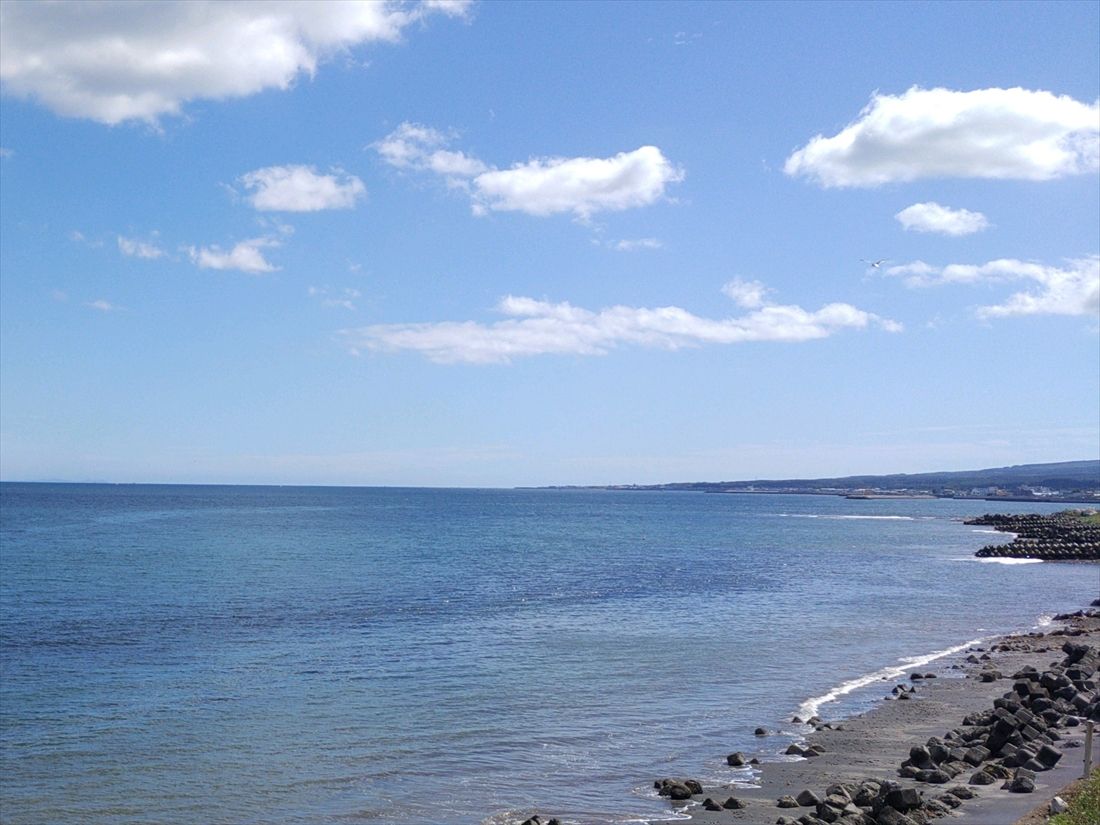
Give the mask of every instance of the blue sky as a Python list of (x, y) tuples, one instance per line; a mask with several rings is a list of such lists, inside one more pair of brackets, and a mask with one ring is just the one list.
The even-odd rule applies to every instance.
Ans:
[(4, 479), (473, 486), (630, 483), (944, 470), (1100, 456), (1100, 107), (1100, 7), (1095, 3), (171, 3), (6, 3), (0, 21), (0, 474)]

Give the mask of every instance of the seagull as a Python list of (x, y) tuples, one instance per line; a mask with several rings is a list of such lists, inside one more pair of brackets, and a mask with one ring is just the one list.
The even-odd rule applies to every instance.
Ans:
[(865, 259), (859, 259), (863, 262), (868, 264), (871, 268), (877, 269), (881, 267), (884, 263), (889, 262), (888, 259), (879, 259), (875, 261), (869, 261)]

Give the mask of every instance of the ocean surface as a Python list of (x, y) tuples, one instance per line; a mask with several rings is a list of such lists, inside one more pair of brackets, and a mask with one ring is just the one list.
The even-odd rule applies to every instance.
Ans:
[(1009, 539), (958, 521), (988, 511), (1053, 511), (1059, 507), (936, 500), (847, 500), (833, 497), (582, 491), (70, 485), (0, 484), (0, 817), (6, 823), (379, 823), (397, 825), (519, 822), (534, 811), (582, 824), (644, 820), (669, 814), (650, 789), (654, 778), (673, 775), (732, 781), (751, 777), (724, 764), (728, 752), (777, 754), (791, 739), (753, 737), (755, 726), (782, 727), (801, 708), (834, 718), (870, 708), (905, 669), (979, 637), (1034, 627), (1058, 611), (1079, 609), (1099, 594), (1100, 567), (1079, 565), (984, 563), (971, 556), (982, 544)]

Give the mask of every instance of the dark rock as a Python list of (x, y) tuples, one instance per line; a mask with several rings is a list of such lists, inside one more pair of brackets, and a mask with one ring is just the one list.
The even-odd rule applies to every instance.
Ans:
[(743, 753), (739, 752), (730, 754), (726, 757), (727, 765), (734, 767), (743, 767), (746, 763), (746, 759)]
[(708, 796), (702, 803), (703, 809), (711, 811), (718, 811), (722, 810), (722, 805)]
[(881, 809), (876, 816), (875, 822), (879, 825), (916, 825), (913, 819), (891, 807), (888, 806)]
[(990, 773), (983, 771), (976, 771), (971, 777), (968, 784), (977, 785), (988, 785), (992, 784), (997, 780)]
[(928, 748), (921, 746), (914, 746), (910, 749), (909, 756), (909, 761), (918, 768), (925, 769), (930, 769), (935, 767), (935, 763)]
[(1035, 757), (1036, 761), (1042, 763), (1046, 769), (1053, 768), (1061, 758), (1063, 754), (1050, 746), (1045, 745), (1040, 748)]
[(730, 796), (722, 805), (722, 807), (729, 810), (742, 809), (746, 807), (746, 803), (743, 801)]
[(799, 806), (806, 807), (815, 806), (823, 801), (812, 790), (806, 789), (797, 795), (796, 800)]
[(933, 762), (937, 764), (950, 760), (950, 749), (940, 741), (933, 737), (928, 742), (926, 746), (929, 754)]
[(779, 798), (776, 803), (778, 808), (794, 808), (799, 807), (798, 801), (793, 797), (789, 795), (786, 795)]
[(855, 804), (862, 807), (871, 807), (879, 794), (881, 787), (879, 783), (872, 781), (862, 782), (853, 798)]
[(950, 807), (944, 803), (936, 799), (930, 799), (923, 805), (923, 811), (926, 815), (934, 818), (946, 815), (952, 811)]
[(962, 800), (968, 800), (974, 798), (975, 794), (967, 786), (954, 786), (954, 787), (947, 789), (947, 793), (956, 797)]
[(1034, 791), (1034, 780), (1026, 776), (1018, 776), (1005, 783), (1002, 787), (1007, 790), (1013, 793), (1030, 793)]
[(885, 800), (885, 804), (903, 813), (911, 809), (919, 807), (922, 803), (922, 796), (919, 790), (911, 788), (898, 788), (890, 790), (886, 793)]
[(826, 789), (826, 796), (836, 796), (841, 798), (845, 804), (852, 801), (857, 788), (854, 784), (846, 783), (836, 783), (829, 785)]
[(655, 782), (654, 784), (660, 796), (666, 796), (674, 800), (683, 800), (690, 799), (691, 795), (703, 793), (701, 785), (698, 781), (689, 779), (685, 780), (667, 779), (663, 779)]
[(950, 793), (944, 793), (944, 794), (936, 798), (936, 801), (952, 809), (959, 807), (962, 803), (961, 799)]
[(990, 751), (984, 747), (979, 746), (967, 750), (963, 761), (975, 767), (979, 766), (991, 756)]
[(770, 733), (766, 728), (762, 727), (757, 727), (754, 732), (754, 735), (759, 736), (766, 736)]

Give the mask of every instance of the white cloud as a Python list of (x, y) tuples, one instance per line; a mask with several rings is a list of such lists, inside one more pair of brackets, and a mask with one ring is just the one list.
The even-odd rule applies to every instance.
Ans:
[(538, 216), (570, 212), (583, 219), (602, 211), (618, 211), (652, 204), (662, 198), (666, 185), (683, 180), (683, 172), (671, 164), (656, 146), (644, 146), (630, 152), (621, 152), (609, 158), (543, 158), (516, 165), (506, 170), (495, 170), (483, 173), (474, 179), (475, 211), (519, 211)]
[(247, 199), (255, 209), (263, 211), (282, 211), (305, 212), (332, 209), (348, 209), (354, 207), (357, 200), (365, 194), (365, 187), (359, 178), (336, 169), (330, 174), (318, 174), (313, 167), (300, 165), (266, 167), (247, 173), (239, 178), (241, 185), (252, 192)]
[(87, 303), (89, 307), (105, 313), (110, 312), (118, 311), (122, 308), (103, 299), (98, 299)]
[(784, 170), (788, 175), (806, 177), (825, 187), (871, 187), (890, 182), (942, 177), (1044, 180), (1096, 170), (1100, 165), (1100, 103), (1086, 104), (1067, 96), (1018, 88), (987, 88), (968, 92), (914, 87), (899, 96), (875, 94), (856, 120), (833, 137), (817, 136), (787, 159)]
[(896, 213), (895, 217), (906, 230), (955, 236), (969, 235), (986, 229), (990, 224), (984, 214), (963, 209), (955, 209), (932, 202), (915, 203)]
[(155, 259), (161, 257), (166, 253), (154, 243), (124, 237), (120, 235), (117, 239), (118, 248), (122, 254), (131, 257), (137, 257), (145, 259)]
[(178, 115), (187, 100), (241, 98), (270, 88), (289, 89), (302, 74), (312, 77), (322, 61), (367, 42), (398, 42), (404, 29), (436, 13), (454, 17), (465, 16), (469, 2), (371, 2), (367, 0), (314, 0), (307, 2), (218, 0), (214, 2), (159, 0), (155, 2), (122, 1), (89, 3), (3, 3), (0, 31), (0, 78), (8, 92), (37, 100), (57, 114), (115, 124), (134, 119), (154, 124), (164, 115)]
[(403, 123), (389, 135), (372, 145), (387, 163), (398, 168), (432, 172), (445, 178), (449, 186), (469, 191), (475, 215), (492, 211), (517, 211), (538, 216), (567, 213), (586, 219), (596, 212), (615, 211), (649, 205), (661, 199), (668, 184), (683, 180), (683, 171), (675, 166), (655, 146), (645, 146), (607, 158), (538, 158), (503, 169), (497, 169), (472, 156), (445, 148), (453, 137), (421, 124)]
[(461, 152), (444, 149), (454, 137), (453, 133), (445, 134), (435, 129), (419, 124), (404, 122), (388, 135), (371, 145), (387, 163), (397, 168), (421, 171), (430, 171), (448, 178), (452, 184), (466, 186), (464, 179), (475, 177), (490, 168), (481, 161)]
[(5, 159), (9, 158), (14, 156), (14, 150), (6, 147), (0, 147), (0, 158)]
[(920, 261), (889, 268), (886, 274), (904, 278), (907, 286), (922, 287), (952, 284), (1002, 283), (1017, 281), (1034, 281), (1034, 289), (1013, 293), (1004, 303), (979, 307), (976, 314), (982, 318), (1018, 315), (1043, 315), (1094, 316), (1100, 314), (1100, 255), (1070, 261), (1062, 268), (1012, 259), (999, 259), (980, 265), (955, 264), (939, 267)]
[(653, 238), (642, 238), (640, 239), (624, 239), (611, 243), (610, 247), (616, 251), (627, 252), (631, 252), (639, 250), (650, 250), (661, 249), (664, 245), (659, 239)]
[(374, 325), (341, 332), (354, 350), (415, 351), (438, 363), (509, 363), (513, 358), (542, 354), (601, 355), (622, 344), (669, 349), (707, 344), (728, 344), (755, 341), (797, 342), (827, 337), (841, 330), (864, 328), (873, 324), (889, 331), (900, 331), (901, 325), (843, 303), (832, 303), (812, 312), (793, 305), (764, 304), (742, 317), (717, 320), (699, 317), (679, 307), (638, 308), (618, 305), (595, 312), (564, 303), (552, 303), (527, 297), (507, 296), (497, 305), (497, 310), (510, 318), (495, 323), (455, 322)]
[(763, 284), (757, 281), (746, 282), (736, 278), (722, 286), (722, 292), (732, 299), (737, 305), (747, 309), (753, 309), (763, 306), (766, 302), (766, 296), (770, 290)]
[(277, 238), (261, 237), (240, 241), (228, 251), (223, 251), (218, 245), (197, 248), (193, 246), (186, 248), (192, 261), (201, 269), (236, 270), (251, 274), (265, 273), (274, 271), (278, 268), (265, 259), (262, 249), (281, 246)]

